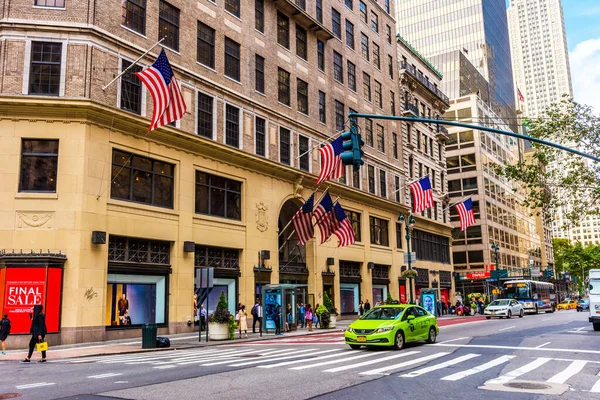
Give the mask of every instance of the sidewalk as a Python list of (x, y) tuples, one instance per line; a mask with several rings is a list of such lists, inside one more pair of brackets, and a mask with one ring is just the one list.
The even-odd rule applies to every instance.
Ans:
[[(202, 331), (202, 341), (198, 342), (198, 332), (173, 335), (166, 335), (171, 341), (171, 348), (147, 349), (141, 349), (141, 339), (130, 339), (56, 346), (50, 347), (47, 355), (50, 360), (129, 353), (152, 352), (175, 350), (213, 346), (233, 345), (243, 343), (303, 336), (324, 335), (338, 334), (344, 331), (356, 318), (337, 320), (335, 328), (327, 329), (314, 329), (311, 333), (305, 328), (286, 333), (282, 336), (275, 336), (272, 329), (269, 333), (263, 332), (262, 338), (259, 333), (248, 333), (248, 339), (237, 339), (238, 332), (235, 340), (218, 341), (206, 341), (206, 332)], [(483, 320), (485, 317), (480, 315), (468, 316), (445, 315), (437, 318), (440, 327)], [(0, 361), (18, 361), (24, 359), (28, 350), (20, 349), (18, 350), (8, 350), (6, 355), (0, 355)], [(31, 360), (35, 361), (42, 356), (35, 351)], [(10, 348), (10, 335), (7, 341), (7, 347)]]

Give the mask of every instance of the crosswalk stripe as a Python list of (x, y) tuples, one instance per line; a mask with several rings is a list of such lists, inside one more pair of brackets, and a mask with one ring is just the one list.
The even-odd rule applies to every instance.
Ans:
[(501, 385), (510, 381), (524, 374), (532, 371), (543, 365), (551, 360), (551, 358), (544, 358), (540, 357), (533, 361), (502, 376), (487, 381), (484, 385), (490, 385), (494, 384)]
[[(103, 361), (116, 360), (127, 358), (136, 359), (149, 357), (149, 353), (122, 353), (120, 354), (115, 354), (103, 356), (95, 356), (71, 359), (53, 360), (50, 362), (73, 363), (75, 364), (80, 363), (85, 363), (90, 361), (103, 362)], [(183, 354), (195, 352), (194, 350), (186, 351), (177, 351), (173, 350), (171, 351), (164, 351), (153, 354), (152, 353), (152, 357), (171, 357), (174, 353), (179, 354)]]
[[(258, 366), (258, 368), (265, 368), (267, 369), (281, 367), (294, 364), (311, 361), (312, 362), (325, 359), (328, 359), (345, 355), (347, 352), (343, 350), (339, 350), (329, 350), (332, 351), (336, 351), (340, 352), (336, 354), (331, 354), (314, 358), (303, 360), (296, 360), (283, 362), (275, 364)], [(325, 352), (321, 352), (321, 354), (323, 353)]]
[(546, 381), (549, 383), (557, 383), (561, 384), (565, 382), (583, 369), (588, 362), (585, 360), (576, 360), (571, 363), (568, 367), (551, 378)]
[(407, 374), (400, 375), (400, 377), (408, 377), (408, 378), (420, 376), (427, 373), (437, 370), (445, 368), (449, 366), (455, 365), (467, 360), (480, 356), (480, 354), (467, 354), (456, 358), (439, 364), (413, 371)]
[[(289, 354), (293, 353), (298, 349), (292, 348), (294, 349), (286, 349), (270, 351), (265, 353), (260, 354), (265, 360), (265, 356), (268, 360), (269, 359), (273, 357), (280, 356), (285, 354)], [(222, 360), (218, 361), (217, 361), (209, 363), (204, 363), (201, 365), (206, 366), (211, 366), (216, 365), (227, 364), (232, 362), (236, 360), (228, 359)], [(193, 363), (191, 362), (185, 362), (188, 363)], [(219, 360), (218, 357), (217, 360)]]
[(237, 349), (224, 350), (226, 351), (208, 353), (200, 352), (196, 352), (185, 354), (171, 354), (167, 356), (163, 356), (159, 355), (155, 356), (148, 356), (141, 358), (127, 358), (115, 359), (107, 361), (103, 361), (101, 362), (107, 364), (120, 363), (142, 363), (145, 361), (152, 361), (169, 358), (176, 359), (187, 359), (193, 357), (215, 357), (220, 355), (231, 354), (235, 353), (240, 351)]
[(404, 367), (414, 365), (423, 362), (435, 359), (449, 354), (451, 353), (445, 352), (440, 352), (442, 353), (437, 353), (427, 356), (408, 361), (402, 363), (384, 367), (369, 371), (361, 372), (360, 375), (375, 375), (384, 373), (386, 371), (403, 368)]
[(595, 393), (600, 393), (600, 378), (594, 385), (590, 391), (590, 392)]
[(234, 364), (230, 364), (230, 366), (236, 367), (257, 364), (261, 363), (266, 362), (276, 361), (289, 359), (291, 358), (306, 357), (307, 353), (316, 351), (318, 349), (309, 349), (305, 350), (298, 351), (294, 354), (289, 354), (285, 356), (278, 357), (267, 360), (256, 360), (239, 363)]
[(441, 380), (456, 381), (464, 378), (484, 371), (507, 362), (516, 357), (513, 355), (505, 355), (486, 363), (467, 370), (463, 371), (441, 378)]
[(291, 368), (289, 370), (299, 370), (311, 368), (338, 363), (345, 362), (372, 356), (379, 354), (384, 354), (389, 352), (387, 351), (383, 352), (373, 352), (365, 353), (358, 355), (341, 359), (329, 361), (313, 364), (302, 366)]
[[(253, 350), (249, 350), (243, 351), (237, 350), (229, 352), (222, 354), (212, 354), (208, 355), (198, 354), (190, 356), (177, 358), (165, 361), (156, 361), (151, 363), (174, 364), (179, 364), (181, 365), (197, 363), (207, 362), (226, 359), (229, 358), (233, 358), (248, 354), (260, 352), (260, 350), (255, 349)], [(135, 363), (126, 363), (129, 364), (137, 364)]]
[(419, 351), (409, 351), (411, 352), (406, 352), (372, 360), (365, 361), (360, 363), (343, 366), (330, 369), (323, 371), (326, 372), (337, 372), (345, 370), (352, 369), (363, 366), (381, 362), (389, 360), (407, 356), (419, 353)]

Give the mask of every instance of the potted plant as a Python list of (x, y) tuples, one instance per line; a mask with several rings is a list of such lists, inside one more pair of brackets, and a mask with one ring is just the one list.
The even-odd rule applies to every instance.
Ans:
[(226, 340), (234, 338), (235, 330), (235, 320), (228, 310), (228, 304), (224, 292), (222, 292), (215, 312), (211, 316), (209, 322), (209, 336), (210, 340)]
[(401, 276), (404, 279), (413, 279), (417, 277), (417, 273), (416, 271), (411, 269), (412, 270), (407, 270), (402, 273)]
[(326, 306), (325, 305), (321, 305), (317, 308), (316, 312), (319, 317), (320, 321), (320, 325), (322, 329), (328, 329), (330, 326), (331, 319), (330, 314)]
[(336, 318), (338, 314), (336, 309), (330, 299), (327, 293), (328, 292), (324, 292), (323, 300), (323, 304), (328, 311), (330, 315), (328, 316), (330, 317), (329, 326), (331, 328), (335, 328), (336, 326)]

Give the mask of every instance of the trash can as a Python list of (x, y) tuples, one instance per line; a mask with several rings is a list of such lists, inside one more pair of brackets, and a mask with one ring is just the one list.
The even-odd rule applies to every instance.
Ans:
[(157, 326), (154, 324), (146, 324), (142, 326), (142, 348), (145, 349), (152, 348), (156, 348)]

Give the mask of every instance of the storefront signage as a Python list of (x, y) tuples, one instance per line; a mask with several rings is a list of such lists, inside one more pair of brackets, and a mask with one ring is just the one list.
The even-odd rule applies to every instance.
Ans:
[(490, 272), (475, 272), (471, 273), (467, 273), (465, 277), (462, 279), (479, 279), (488, 278), (491, 276)]

